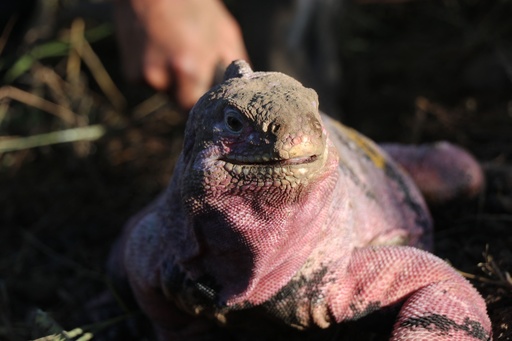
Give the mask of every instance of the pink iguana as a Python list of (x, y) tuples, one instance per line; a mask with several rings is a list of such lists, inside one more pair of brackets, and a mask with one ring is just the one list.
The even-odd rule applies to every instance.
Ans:
[(155, 203), (135, 217), (128, 225), (111, 262), (117, 275), (127, 277), (138, 304), (153, 323), (160, 340), (247, 340), (252, 336), (274, 338), (273, 333), (289, 332), (293, 337), (323, 335), (319, 329), (340, 327), (345, 322), (359, 319), (376, 311), (395, 312), (395, 319), (391, 340), (491, 340), (491, 326), (484, 301), (472, 286), (443, 261), (423, 250), (431, 247), (431, 218), (417, 187), (405, 172), (388, 155), (395, 156), (434, 200), (438, 192), (441, 199), (477, 192), (484, 182), (479, 166), (467, 153), (447, 143), (418, 147), (388, 146), (389, 154), (356, 132), (319, 113), (317, 94), (289, 77), (279, 73), (253, 72), (244, 61), (236, 61), (227, 69), (224, 82), (208, 91), (191, 110), (185, 133), (184, 147), (169, 187)]

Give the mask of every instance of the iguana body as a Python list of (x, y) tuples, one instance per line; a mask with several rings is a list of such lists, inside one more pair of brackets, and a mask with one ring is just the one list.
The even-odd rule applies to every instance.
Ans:
[[(396, 308), (398, 313), (392, 334), (392, 340), (489, 340), (491, 331), (485, 305), (478, 293), (446, 263), (432, 255), (411, 246), (427, 249), (431, 247), (431, 219), (420, 192), (407, 175), (376, 145), (352, 130), (319, 113), (316, 93), (281, 73), (253, 73), (245, 62), (235, 62), (226, 70), (225, 81), (205, 94), (192, 109), (185, 133), (184, 147), (168, 189), (155, 203), (130, 222), (116, 254), (119, 271), (127, 276), (138, 303), (154, 324), (160, 340), (246, 339), (257, 329), (267, 329), (270, 340), (274, 331), (290, 328), (290, 333), (297, 337), (303, 335), (291, 329), (335, 328), (344, 322), (358, 319), (380, 309)], [(482, 181), (477, 165), (457, 148), (443, 145), (440, 155), (460, 157), (468, 162), (467, 179), (459, 179), (474, 190)], [(390, 146), (390, 152), (406, 160), (417, 153)], [(428, 153), (437, 154), (439, 148), (430, 147)]]

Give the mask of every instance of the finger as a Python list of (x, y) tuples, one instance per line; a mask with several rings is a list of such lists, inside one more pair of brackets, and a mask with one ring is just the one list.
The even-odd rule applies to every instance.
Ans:
[(169, 89), (171, 81), (170, 72), (164, 53), (157, 47), (153, 44), (148, 44), (145, 51), (144, 55), (144, 59), (143, 68), (144, 76), (148, 84), (157, 90), (163, 91)]
[(182, 107), (189, 110), (197, 101), (212, 85), (215, 67), (214, 63), (208, 60), (202, 60), (199, 62), (195, 62), (194, 58), (187, 58), (180, 63), (180, 65), (175, 68), (176, 74), (176, 81), (178, 86), (177, 91), (177, 100)]

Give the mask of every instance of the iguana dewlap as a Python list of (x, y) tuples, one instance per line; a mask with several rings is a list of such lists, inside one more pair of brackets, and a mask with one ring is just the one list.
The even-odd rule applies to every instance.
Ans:
[[(154, 204), (131, 220), (122, 239), (116, 272), (126, 275), (140, 307), (153, 322), (160, 340), (231, 340), (252, 333), (250, 326), (272, 330), (333, 328), (381, 309), (398, 311), (392, 334), (392, 340), (490, 340), (491, 326), (484, 301), (471, 285), (442, 260), (413, 246), (425, 249), (431, 248), (432, 221), (421, 194), (407, 174), (380, 148), (356, 132), (319, 113), (317, 94), (289, 77), (279, 73), (253, 72), (245, 62), (237, 61), (227, 69), (224, 82), (208, 91), (191, 110), (185, 133), (184, 147), (168, 189)], [(460, 149), (444, 144), (427, 148), (429, 155), (443, 154), (455, 168), (459, 158), (467, 171), (463, 177), (451, 178), (448, 170), (437, 172), (448, 176), (439, 180), (449, 185), (464, 182), (470, 194), (480, 187), (482, 179), (477, 163)], [(416, 151), (389, 145), (391, 154), (396, 155), (404, 166), (414, 172)], [(302, 333), (293, 331), (298, 338)]]

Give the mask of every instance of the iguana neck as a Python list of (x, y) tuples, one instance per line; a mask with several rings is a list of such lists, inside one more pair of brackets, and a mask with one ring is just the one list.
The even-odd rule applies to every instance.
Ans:
[[(168, 193), (167, 205), (180, 209), (179, 214), (173, 213), (173, 219), (184, 219), (186, 228), (177, 230), (172, 226), (168, 226), (167, 238), (169, 257), (190, 281), (204, 281), (215, 294), (216, 304), (234, 305), (243, 303), (258, 304), (269, 298), (293, 276), (304, 264), (322, 233), (330, 213), (334, 192), (339, 175), (336, 169), (338, 157), (331, 145), (322, 172), (316, 175), (309, 183), (284, 191), (280, 188), (270, 189), (265, 192), (225, 193), (216, 197), (212, 197), (199, 193), (181, 204), (176, 202), (179, 184), (184, 179), (175, 179)], [(186, 205), (197, 205), (196, 210), (191, 214)]]

